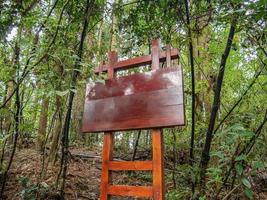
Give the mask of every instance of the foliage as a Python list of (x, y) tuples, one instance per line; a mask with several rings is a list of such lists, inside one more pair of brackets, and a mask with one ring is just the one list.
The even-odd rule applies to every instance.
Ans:
[[(187, 123), (185, 127), (164, 130), (167, 174), (168, 190), (167, 199), (189, 199), (193, 196), (197, 196), (201, 199), (214, 199), (216, 194), (219, 199), (230, 193), (231, 198), (257, 199), (257, 173), (267, 170), (267, 131), (264, 120), (266, 109), (267, 86), (266, 51), (266, 0), (189, 1), (190, 27), (186, 23), (185, 1), (177, 0), (136, 1), (126, 0), (105, 1), (101, 0), (90, 0), (90, 17), (82, 60), (78, 61), (79, 40), (83, 25), (86, 0), (76, 1), (72, 0), (12, 1), (0, 1), (0, 130), (1, 174), (6, 170), (6, 164), (12, 150), (16, 124), (17, 106), (15, 91), (19, 88), (19, 99), (21, 106), (19, 114), (19, 134), (18, 149), (26, 147), (34, 148), (42, 122), (45, 126), (44, 137), (45, 147), (42, 152), (45, 162), (43, 167), (57, 163), (61, 159), (57, 156), (61, 142), (63, 123), (68, 107), (67, 100), (71, 92), (75, 93), (74, 105), (72, 111), (70, 130), (70, 146), (90, 146), (93, 150), (102, 146), (102, 135), (85, 135), (80, 132), (83, 108), (85, 86), (87, 82), (103, 82), (106, 78), (106, 74), (94, 75), (94, 69), (103, 60), (107, 60), (106, 54), (112, 47), (112, 38), (116, 38), (115, 46), (121, 59), (150, 53), (150, 41), (155, 38), (161, 38), (163, 44), (171, 43), (173, 47), (181, 49), (179, 64), (183, 65)], [(218, 113), (215, 125), (216, 130), (212, 139), (210, 159), (207, 171), (206, 190), (202, 194), (199, 182), (199, 164), (207, 130), (217, 78), (231, 22), (238, 15), (236, 31), (226, 64)], [(188, 51), (188, 44), (192, 41), (195, 66), (196, 91), (195, 159), (191, 166), (189, 157), (191, 126), (192, 120), (190, 116), (191, 110), (192, 90)], [(136, 130), (122, 134), (116, 134), (116, 153), (125, 154), (125, 158), (130, 158), (136, 141)], [(34, 194), (40, 190), (39, 186), (30, 182), (27, 177), (18, 178), (24, 188), (19, 193), (23, 199), (34, 199)], [(150, 135), (146, 131), (142, 131), (137, 151), (151, 153)], [(47, 120), (41, 121), (43, 102), (48, 99)], [(76, 90), (71, 87), (72, 75), (75, 71), (79, 72)], [(136, 69), (125, 74), (149, 70), (148, 66), (142, 70)], [(192, 183), (196, 183), (196, 192), (192, 193)], [(188, 27), (192, 32), (192, 39), (187, 34)], [(257, 131), (263, 121), (261, 131)], [(148, 180), (148, 177), (140, 177)]]

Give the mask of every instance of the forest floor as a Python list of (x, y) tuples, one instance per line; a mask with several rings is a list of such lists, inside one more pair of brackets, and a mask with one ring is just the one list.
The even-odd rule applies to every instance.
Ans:
[[(5, 195), (8, 200), (29, 199), (57, 199), (59, 194), (56, 188), (56, 180), (58, 175), (59, 167), (58, 165), (54, 166), (48, 166), (46, 173), (42, 179), (40, 175), (42, 170), (42, 157), (35, 149), (22, 149), (17, 152), (11, 168), (7, 185)], [(76, 158), (72, 157), (70, 160), (65, 191), (67, 199), (97, 199), (99, 193), (98, 189), (101, 175), (101, 164), (99, 158), (85, 159)]]
[[(41, 179), (42, 163), (42, 156), (35, 150), (30, 148), (28, 149), (20, 149), (16, 154), (10, 171), (5, 193), (5, 199), (10, 200), (19, 200), (24, 199), (28, 200), (41, 199), (50, 199), (48, 200), (58, 199), (59, 195), (58, 189), (56, 189), (56, 180), (58, 175), (59, 167), (58, 165), (54, 166), (48, 166), (45, 174)], [(89, 200), (95, 200), (99, 198), (99, 189), (101, 174), (101, 150), (91, 151), (87, 149), (78, 148), (80, 149), (71, 149), (71, 154), (69, 163), (67, 179), (65, 189), (65, 197), (69, 200)], [(113, 173), (112, 177), (115, 184), (124, 184), (128, 182), (133, 183), (136, 185), (148, 185), (151, 180), (149, 175), (137, 180), (137, 175), (133, 174), (129, 177), (127, 174), (121, 173)], [(111, 198), (114, 199), (137, 199), (135, 198)]]
[[(50, 200), (59, 199), (59, 193), (56, 184), (59, 169), (59, 165), (53, 166), (48, 166), (42, 179), (40, 175), (42, 170), (42, 156), (35, 150), (31, 148), (26, 149), (20, 149), (16, 154), (10, 172), (5, 192), (5, 199), (10, 200), (36, 200), (34, 199)], [(67, 200), (97, 200), (99, 197), (99, 188), (101, 173), (101, 150), (97, 149), (93, 151), (85, 148), (72, 148), (70, 152), (71, 152), (65, 189), (65, 196)], [(115, 172), (112, 176), (114, 184), (148, 185), (151, 184), (151, 174), (147, 172), (143, 174), (125, 173)], [(267, 193), (260, 193), (260, 200), (267, 200)], [(135, 198), (130, 198), (112, 197), (112, 200), (131, 199), (137, 199)], [(166, 182), (166, 188), (170, 190), (171, 184)]]

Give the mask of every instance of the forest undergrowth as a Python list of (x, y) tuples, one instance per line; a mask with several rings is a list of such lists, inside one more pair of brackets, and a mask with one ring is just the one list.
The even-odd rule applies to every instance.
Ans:
[[(6, 200), (32, 200), (36, 199), (45, 200), (55, 200), (60, 199), (60, 193), (56, 186), (56, 182), (59, 165), (52, 166), (48, 166), (45, 174), (42, 174), (42, 162), (43, 156), (34, 148), (29, 147), (27, 148), (22, 148), (16, 155), (14, 159), (14, 164), (10, 171), (10, 178), (7, 183), (5, 197)], [(65, 194), (65, 198), (68, 200), (95, 200), (99, 199), (99, 191), (101, 175), (101, 148), (95, 149), (72, 147), (70, 150), (70, 158), (69, 168), (66, 181)], [(147, 173), (140, 174), (128, 173), (121, 173), (117, 172), (112, 174), (112, 178), (115, 184), (147, 185), (151, 185), (151, 174)], [(259, 172), (258, 177), (251, 177), (250, 180), (253, 184), (254, 191), (258, 191), (256, 200), (263, 200), (267, 199), (267, 190), (266, 186), (267, 182), (267, 173), (263, 171)], [(166, 190), (169, 192), (176, 191), (173, 185), (173, 181), (168, 174), (172, 173), (172, 158), (165, 157), (165, 162)], [(151, 152), (149, 150), (137, 152), (136, 157), (143, 159), (149, 159)], [(177, 162), (181, 165), (186, 164), (184, 152), (178, 152)], [(120, 152), (116, 152), (117, 157), (124, 157), (123, 160), (128, 160), (131, 159), (131, 151), (127, 154)], [(142, 199), (144, 198), (131, 198), (113, 197), (112, 200), (129, 199), (127, 200)], [(166, 199), (175, 200), (175, 197), (170, 197)], [(183, 181), (191, 181), (183, 178), (182, 176)], [(120, 159), (115, 158), (115, 160), (122, 160)]]

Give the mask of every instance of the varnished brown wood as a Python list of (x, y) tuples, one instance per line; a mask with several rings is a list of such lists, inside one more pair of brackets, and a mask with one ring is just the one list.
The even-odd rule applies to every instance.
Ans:
[(156, 200), (164, 200), (165, 198), (164, 176), (164, 150), (163, 137), (162, 130), (160, 129), (152, 129), (152, 146), (153, 152), (152, 150), (153, 156), (153, 199)]
[(109, 170), (115, 171), (119, 171), (123, 170), (128, 171), (128, 170), (137, 171), (152, 171), (152, 161), (110, 161), (108, 164)]
[[(151, 55), (148, 55), (139, 57), (135, 58), (132, 58), (125, 60), (118, 61), (113, 67), (115, 71), (124, 70), (146, 65), (150, 65), (152, 62), (152, 57)], [(109, 67), (109, 65), (107, 64), (105, 65), (100, 65), (97, 69), (96, 67), (95, 73), (97, 74), (100, 72), (107, 72)], [(172, 49), (171, 52), (171, 59), (175, 59), (179, 58), (179, 53), (178, 49)], [(160, 62), (165, 62), (166, 60), (166, 51), (161, 51), (159, 54), (160, 58)]]
[(86, 98), (87, 101), (106, 98), (110, 97), (121, 96), (125, 96), (134, 94), (147, 92), (156, 90), (172, 88), (173, 87), (178, 87), (182, 86), (182, 74), (181, 67), (167, 68), (150, 71), (149, 72), (133, 74), (129, 76), (120, 77), (115, 79), (106, 80), (105, 83), (95, 83), (87, 85)]
[[(100, 200), (105, 200), (109, 199), (110, 195), (121, 196), (151, 197), (155, 200), (165, 200), (164, 177), (164, 150), (162, 129), (155, 127), (166, 127), (176, 125), (184, 125), (184, 120), (183, 81), (181, 68), (170, 68), (172, 58), (178, 58), (178, 51), (167, 46), (165, 53), (159, 51), (159, 41), (155, 39), (152, 43), (152, 55), (117, 62), (117, 52), (109, 52), (109, 62), (105, 66), (104, 62), (96, 72), (107, 71), (109, 80), (102, 84), (98, 83), (93, 86), (88, 87), (86, 97), (83, 128), (84, 133), (89, 131), (96, 132), (105, 131), (103, 147), (102, 174), (100, 192)], [(133, 161), (121, 162), (112, 160), (114, 140), (114, 134), (110, 131), (121, 130), (139, 129), (142, 128), (152, 128), (152, 143), (153, 161)], [(148, 171), (152, 170), (153, 178), (153, 187), (116, 185), (112, 185), (110, 173), (113, 171), (119, 171), (121, 170), (137, 170)], [(126, 69), (147, 64), (152, 64), (152, 72), (144, 74), (137, 74), (125, 77), (114, 79), (117, 70)], [(159, 63), (165, 60), (168, 68), (159, 71)]]
[[(110, 183), (111, 185), (112, 178), (109, 169), (108, 164), (113, 158), (114, 135), (113, 133), (114, 132), (105, 132), (104, 135), (103, 149), (102, 156), (102, 173), (101, 177), (100, 196), (100, 200), (107, 200), (111, 198), (109, 198), (108, 189)], [(114, 63), (116, 63), (118, 58), (116, 52), (110, 52), (109, 55), (109, 64), (110, 68), (108, 72), (108, 78), (111, 79), (115, 77), (115, 73), (112, 67)]]
[(109, 199), (108, 192), (107, 194), (108, 187), (111, 182), (110, 172), (108, 166), (108, 162), (113, 159), (113, 151), (114, 137), (113, 133), (109, 132), (105, 133), (104, 136), (103, 148), (102, 157), (102, 173), (101, 178), (100, 195), (100, 199), (103, 200), (107, 200)]
[(109, 63), (108, 74), (108, 79), (113, 79), (115, 76), (114, 66), (116, 63), (118, 59), (118, 56), (116, 51), (111, 51), (111, 53), (110, 51), (108, 55), (109, 59)]
[[(162, 129), (152, 129), (152, 139), (153, 169), (153, 173), (152, 171), (153, 179), (153, 199), (156, 200), (164, 200), (165, 198), (164, 176), (164, 153), (163, 138)], [(159, 53), (158, 55), (159, 49), (159, 44), (158, 40), (152, 42), (152, 69), (158, 69), (159, 67)], [(157, 116), (156, 113), (155, 116)]]
[(176, 68), (166, 68), (143, 74), (135, 74), (130, 76), (109, 80), (104, 84), (97, 84), (87, 90), (82, 130), (86, 132), (118, 131), (159, 127), (169, 127), (184, 124), (183, 96), (182, 73), (180, 69)]
[[(184, 124), (184, 117), (182, 100), (175, 90), (179, 90), (177, 88), (173, 88), (168, 90), (162, 90), (148, 93), (144, 94), (138, 94), (131, 97), (127, 96), (111, 98), (112, 99), (105, 99), (100, 101), (96, 100), (92, 103), (88, 104), (86, 111), (88, 113), (96, 113), (92, 118), (90, 122), (86, 116), (83, 118), (88, 121), (83, 125), (83, 131), (88, 132), (118, 131), (127, 130), (132, 130), (149, 128), (158, 127), (170, 127)], [(110, 101), (114, 103), (110, 106)]]
[(166, 67), (169, 68), (171, 67), (171, 45), (169, 44), (167, 45), (166, 46)]
[(152, 64), (151, 66), (152, 70), (156, 70), (159, 69), (159, 64), (160, 62), (159, 57), (160, 53), (158, 52), (160, 52), (159, 47), (159, 40), (153, 40), (152, 43), (152, 49), (151, 47), (152, 55)]
[(108, 188), (108, 193), (109, 195), (122, 196), (127, 196), (144, 197), (152, 197), (152, 187), (148, 186), (135, 186), (117, 185), (110, 185)]

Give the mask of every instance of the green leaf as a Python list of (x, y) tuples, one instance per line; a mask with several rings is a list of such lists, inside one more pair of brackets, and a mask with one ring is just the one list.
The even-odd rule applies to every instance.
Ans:
[(67, 95), (69, 91), (67, 90), (63, 91), (56, 91), (56, 93), (58, 96), (62, 96), (61, 97), (66, 95), (66, 93)]
[(70, 92), (71, 90), (74, 94), (75, 93), (78, 91), (76, 89), (70, 89)]
[(242, 124), (236, 124), (231, 127), (232, 131), (239, 132), (245, 131), (246, 130), (243, 126)]
[(247, 188), (251, 188), (251, 185), (248, 179), (244, 177), (243, 179), (242, 177), (242, 181), (243, 185), (247, 187)]
[(236, 10), (233, 12), (237, 13), (241, 13), (246, 11), (247, 10), (243, 8), (241, 9)]
[(250, 199), (253, 199), (253, 192), (251, 188), (246, 188), (244, 192), (246, 196)]
[(238, 174), (241, 175), (242, 174), (244, 170), (242, 165), (240, 164), (236, 164), (235, 167)]
[(211, 153), (211, 156), (216, 156), (222, 159), (224, 158), (224, 155), (222, 151), (215, 151)]
[(263, 169), (265, 167), (263, 163), (263, 162), (258, 161), (258, 162), (255, 163), (254, 166), (255, 169)]
[(247, 159), (246, 155), (243, 154), (235, 158), (235, 161), (242, 161)]

